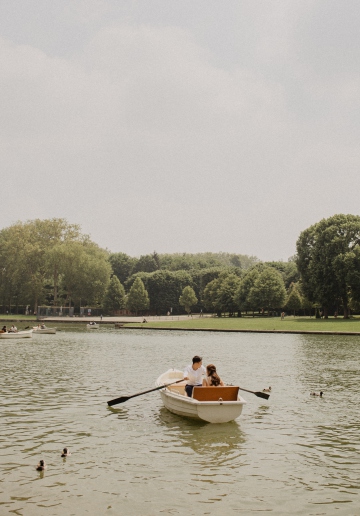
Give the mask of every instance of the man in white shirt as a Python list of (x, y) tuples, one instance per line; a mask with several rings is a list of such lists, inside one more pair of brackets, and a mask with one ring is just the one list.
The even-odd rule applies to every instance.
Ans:
[(188, 397), (192, 397), (193, 386), (202, 386), (202, 378), (206, 373), (206, 368), (202, 364), (202, 358), (199, 356), (194, 356), (192, 360), (192, 364), (187, 366), (184, 371), (184, 380), (187, 380), (187, 385), (185, 386), (185, 390), (188, 396)]

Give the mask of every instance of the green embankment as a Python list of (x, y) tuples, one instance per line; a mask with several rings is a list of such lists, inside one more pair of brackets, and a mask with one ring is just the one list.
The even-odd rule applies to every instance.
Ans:
[(307, 317), (296, 317), (288, 316), (283, 320), (279, 317), (266, 317), (216, 318), (190, 318), (180, 321), (174, 320), (155, 322), (150, 322), (142, 324), (139, 326), (153, 328), (159, 328), (200, 329), (226, 330), (275, 331), (292, 331), (309, 332), (317, 331), (332, 332), (360, 332), (360, 317), (355, 317), (348, 320), (340, 318), (318, 319)]

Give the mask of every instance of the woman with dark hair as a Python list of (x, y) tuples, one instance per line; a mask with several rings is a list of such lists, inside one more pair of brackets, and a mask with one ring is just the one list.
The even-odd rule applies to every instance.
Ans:
[(203, 381), (203, 386), (223, 386), (225, 385), (217, 373), (215, 365), (211, 364), (210, 364), (206, 366), (207, 376)]

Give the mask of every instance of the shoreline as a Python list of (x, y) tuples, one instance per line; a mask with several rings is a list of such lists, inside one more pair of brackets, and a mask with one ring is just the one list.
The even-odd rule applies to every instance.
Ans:
[[(258, 329), (234, 328), (198, 328), (170, 327), (158, 326), (160, 327), (148, 326), (142, 322), (143, 317), (109, 317), (101, 319), (100, 317), (88, 318), (82, 318), (76, 317), (72, 318), (66, 317), (60, 318), (42, 317), (38, 319), (4, 318), (0, 318), (0, 323), (26, 323), (30, 326), (33, 322), (36, 326), (40, 321), (53, 324), (57, 323), (66, 324), (85, 324), (90, 321), (94, 321), (105, 326), (114, 325), (119, 322), (124, 325), (118, 330), (133, 330), (162, 331), (200, 332), (235, 333), (248, 333), (271, 334), (293, 334), (339, 336), (339, 335), (350, 336), (360, 336), (360, 332), (344, 331), (312, 330)], [(170, 320), (165, 316), (159, 316), (156, 321), (162, 320), (166, 321)]]
[(146, 327), (143, 323), (140, 327), (132, 326), (123, 326), (121, 330), (125, 329), (129, 330), (134, 329), (143, 329), (149, 331), (153, 330), (158, 331), (174, 331), (217, 332), (247, 333), (262, 333), (285, 334), (303, 334), (326, 335), (339, 335), (360, 336), (360, 332), (353, 332), (341, 331), (337, 332), (333, 331), (300, 330), (265, 330), (257, 329), (259, 330), (251, 329), (227, 329), (205, 328), (181, 328), (151, 327)]

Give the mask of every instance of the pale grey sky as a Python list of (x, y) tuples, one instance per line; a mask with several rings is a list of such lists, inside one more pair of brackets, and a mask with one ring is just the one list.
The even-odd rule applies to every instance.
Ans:
[(136, 256), (149, 253), (221, 251), (255, 255), (264, 260), (286, 260), (293, 254), (299, 233), (310, 225), (336, 213), (360, 214), (357, 186), (360, 157), (360, 75), (360, 3), (356, 0), (132, 0), (1, 0), (0, 5), (0, 75), (1, 229), (19, 220), (61, 217), (78, 224), (102, 247)]

